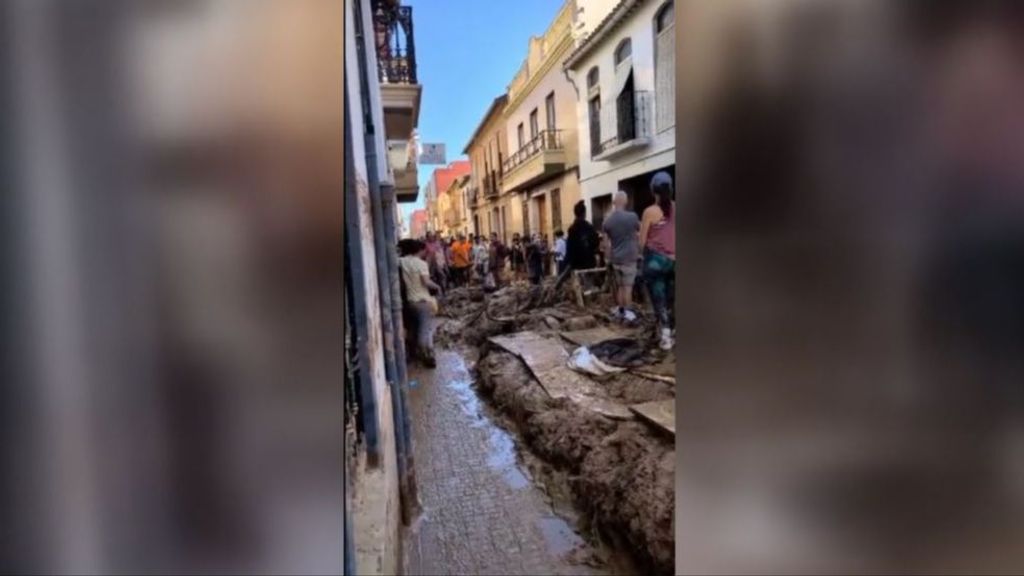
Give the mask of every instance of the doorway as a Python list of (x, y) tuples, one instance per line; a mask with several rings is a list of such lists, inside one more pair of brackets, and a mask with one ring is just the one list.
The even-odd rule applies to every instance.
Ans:
[(547, 234), (548, 228), (545, 216), (547, 213), (547, 198), (545, 193), (536, 197), (536, 213), (538, 217), (537, 222), (537, 231), (542, 237)]
[(639, 215), (642, 215), (644, 210), (655, 202), (655, 198), (650, 190), (650, 180), (657, 172), (666, 171), (675, 179), (675, 166), (671, 165), (629, 178), (618, 182), (619, 189), (625, 191), (629, 198), (629, 209), (635, 212)]

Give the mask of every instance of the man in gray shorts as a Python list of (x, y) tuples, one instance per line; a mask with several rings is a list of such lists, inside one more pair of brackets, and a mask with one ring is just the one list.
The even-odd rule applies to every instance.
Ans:
[(636, 320), (636, 316), (632, 309), (632, 291), (637, 272), (637, 264), (639, 256), (639, 237), (640, 221), (635, 213), (627, 210), (628, 197), (626, 193), (620, 190), (614, 194), (613, 201), (614, 211), (603, 221), (602, 228), (610, 249), (610, 260), (617, 279), (616, 306), (612, 312), (614, 316), (629, 322)]

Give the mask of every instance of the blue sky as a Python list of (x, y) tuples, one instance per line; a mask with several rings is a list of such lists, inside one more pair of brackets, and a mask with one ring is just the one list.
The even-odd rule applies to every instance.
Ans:
[[(493, 99), (502, 94), (527, 54), (529, 36), (542, 34), (563, 4), (563, 0), (403, 0), (402, 4), (412, 6), (419, 83), (423, 86), (419, 127), (421, 141), (427, 143), (445, 142), (448, 162), (462, 157), (462, 150)], [(421, 189), (429, 178), (435, 166), (420, 166), (418, 175)], [(406, 218), (413, 209), (424, 207), (421, 193), (416, 203), (402, 206)]]

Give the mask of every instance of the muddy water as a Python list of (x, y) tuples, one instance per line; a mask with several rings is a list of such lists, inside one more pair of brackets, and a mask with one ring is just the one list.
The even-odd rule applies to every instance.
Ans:
[(533, 472), (537, 464), (528, 453), (521, 452), (516, 437), (505, 429), (490, 408), (476, 395), (470, 370), (472, 361), (463, 351), (440, 350), (435, 371), (410, 366), (410, 379), (416, 382), (409, 393), (419, 490), (425, 513), (406, 535), (406, 574), (623, 574), (625, 569), (606, 552), (588, 543), (576, 530), (572, 518), (562, 517), (563, 504), (552, 502)]

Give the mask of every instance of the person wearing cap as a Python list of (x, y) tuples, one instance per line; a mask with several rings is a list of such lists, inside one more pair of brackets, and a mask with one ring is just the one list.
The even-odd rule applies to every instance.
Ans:
[(651, 181), (651, 190), (657, 201), (643, 212), (640, 227), (640, 245), (643, 252), (643, 278), (650, 292), (651, 301), (660, 327), (660, 347), (664, 350), (670, 350), (674, 345), (674, 312), (675, 216), (674, 190), (671, 176), (666, 172), (662, 171), (655, 174)]

